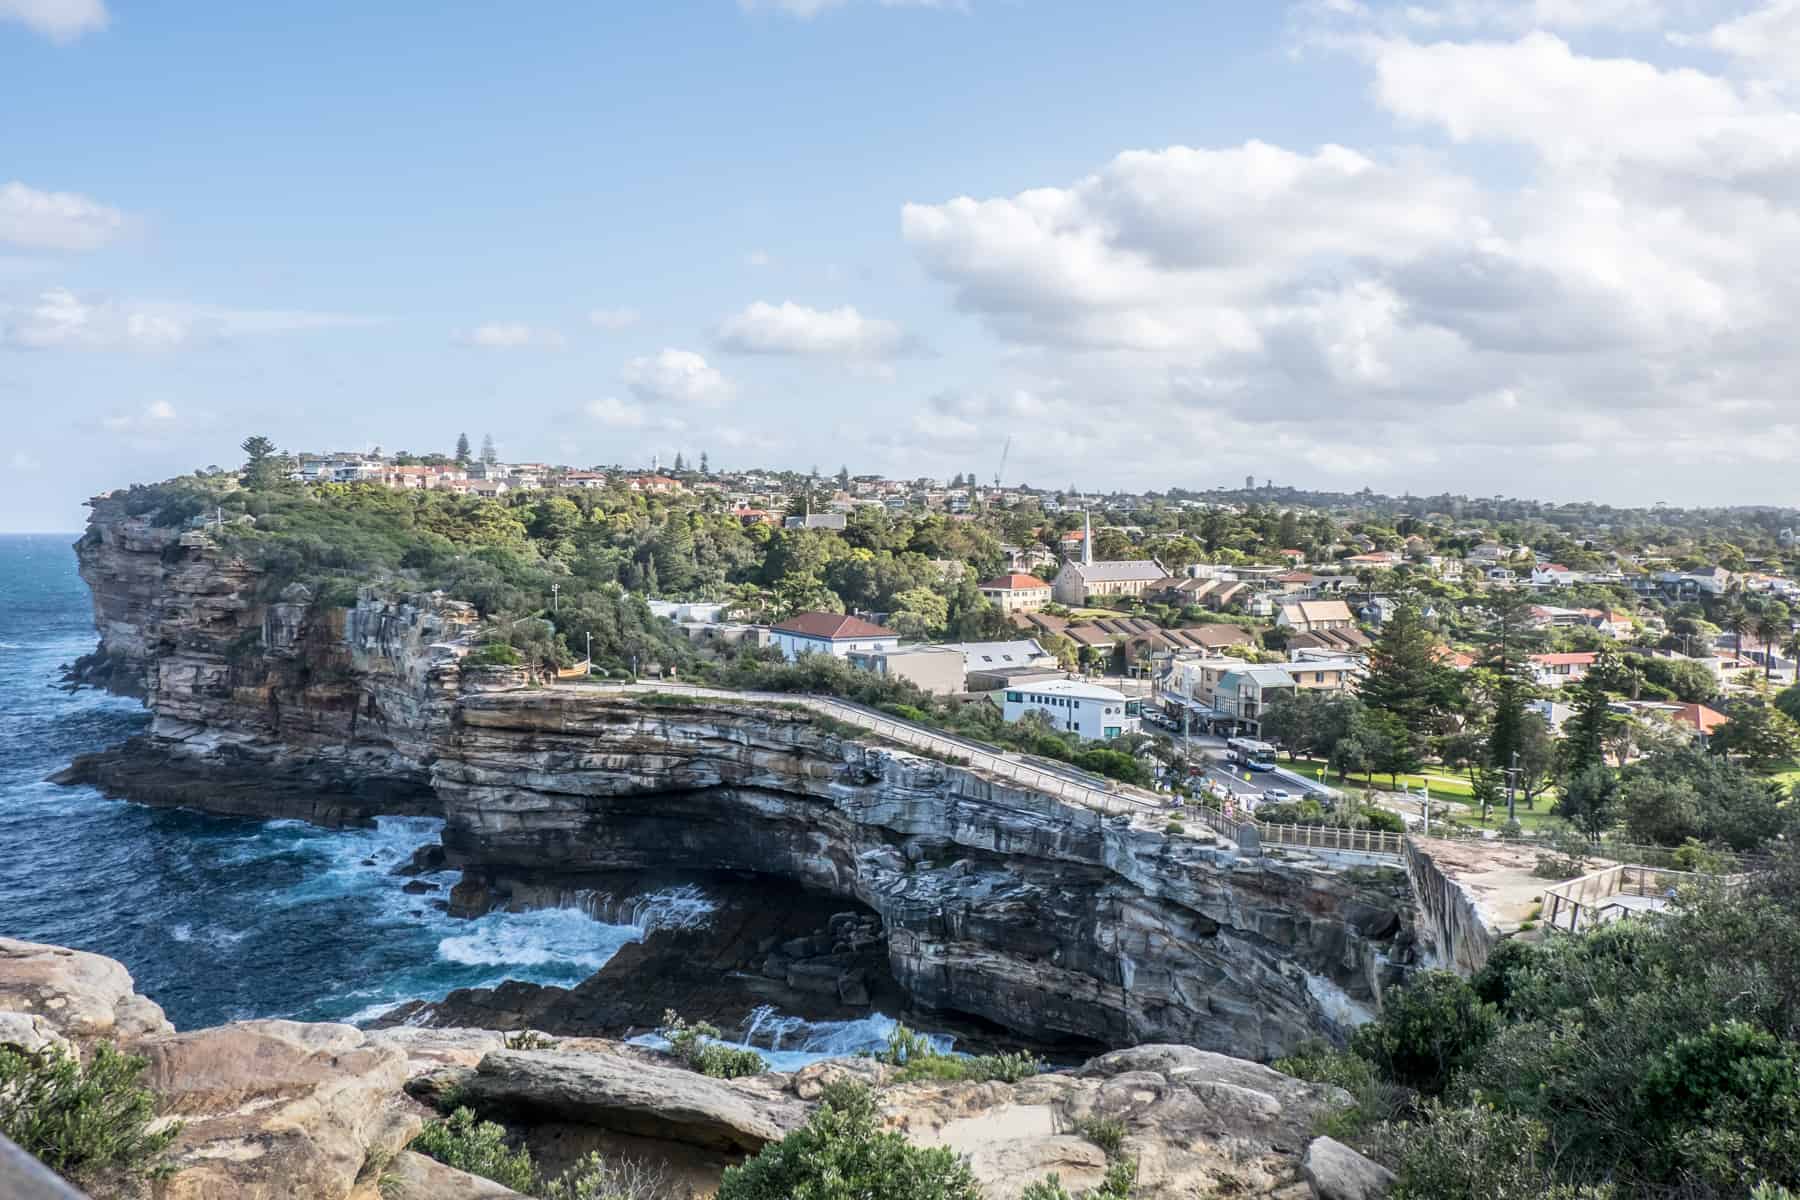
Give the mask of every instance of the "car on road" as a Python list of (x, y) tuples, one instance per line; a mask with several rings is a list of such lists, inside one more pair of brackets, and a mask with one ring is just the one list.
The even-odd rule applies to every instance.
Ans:
[(1262, 794), (1262, 800), (1274, 802), (1286, 802), (1295, 798), (1292, 792), (1281, 789), (1265, 789)]

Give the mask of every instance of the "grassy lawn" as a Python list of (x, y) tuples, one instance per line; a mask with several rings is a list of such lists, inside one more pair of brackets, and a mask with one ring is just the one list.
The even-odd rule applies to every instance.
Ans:
[[(1422, 786), (1428, 786), (1433, 797), (1467, 798), (1472, 795), (1472, 788), (1466, 779), (1440, 774), (1400, 774), (1398, 784), (1415, 792)], [(1281, 764), (1296, 773), (1332, 786), (1337, 786), (1337, 777), (1323, 760), (1300, 758)], [(1377, 774), (1372, 781), (1372, 790), (1383, 791), (1394, 790), (1387, 776)], [(1369, 788), (1371, 783), (1353, 775), (1346, 778), (1345, 784)]]
[(1775, 765), (1765, 774), (1770, 778), (1790, 788), (1796, 785), (1800, 785), (1800, 761), (1790, 760)]

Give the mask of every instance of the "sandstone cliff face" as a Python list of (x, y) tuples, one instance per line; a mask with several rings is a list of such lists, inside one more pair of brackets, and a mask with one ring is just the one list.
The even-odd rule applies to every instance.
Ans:
[[(365, 588), (352, 608), (320, 607), (300, 584), (267, 595), (272, 585), (250, 564), (225, 552), (204, 532), (162, 529), (101, 504), (76, 548), (81, 573), (93, 595), (101, 648), (84, 668), (92, 681), (143, 698), (155, 717), (149, 737), (160, 750), (181, 750), (185, 767), (214, 777), (204, 806), (225, 812), (332, 820), (434, 808), (426, 767), (461, 689), (457, 641), (472, 630), (478, 618), (471, 606), (435, 595), (389, 595)], [(151, 802), (198, 803), (191, 788), (136, 765), (99, 758), (87, 765), (86, 778)], [(127, 771), (141, 775), (125, 787)]]
[(1258, 1057), (1279, 1055), (1307, 1037), (1336, 1033), (1375, 1003), (1408, 902), (1401, 872), (1342, 872), (1271, 858), (1242, 858), (1231, 847), (1165, 831), (1159, 823), (1106, 817), (962, 768), (844, 740), (799, 713), (668, 701), (649, 706), (625, 698), (565, 692), (506, 693), (465, 698), (432, 773), (447, 819), (445, 848), (472, 877), (465, 889), (507, 891), (511, 880), (580, 879), (582, 873), (655, 868), (773, 873), (868, 906), (883, 918), (893, 974), (918, 1004), (977, 1016), (1035, 1039), (1087, 1038), (1111, 1045), (1170, 1040)]
[(69, 774), (141, 800), (336, 823), (386, 812), (443, 811), (446, 848), (467, 877), (458, 899), (474, 910), (485, 895), (579, 889), (583, 874), (625, 871), (751, 872), (782, 877), (870, 907), (883, 919), (892, 974), (916, 1005), (978, 1017), (1033, 1040), (1124, 1046), (1158, 1039), (1266, 1059), (1311, 1036), (1336, 1036), (1371, 1010), (1407, 955), (1409, 900), (1401, 871), (1334, 871), (1304, 860), (1243, 856), (1200, 835), (1167, 835), (1161, 820), (1110, 818), (963, 768), (846, 740), (803, 713), (776, 706), (631, 699), (587, 689), (520, 689), (514, 680), (461, 672), (456, 641), (476, 623), (470, 607), (433, 596), (389, 596), (365, 588), (353, 609), (320, 608), (298, 587), (267, 597), (268, 583), (201, 533), (160, 530), (101, 506), (77, 549), (116, 686), (139, 687), (156, 718), (147, 744), (80, 762)]
[(627, 1155), (665, 1174), (668, 1198), (712, 1196), (722, 1170), (806, 1122), (829, 1082), (853, 1079), (874, 1088), (880, 1120), (915, 1144), (946, 1147), (966, 1158), (986, 1200), (1016, 1200), (1029, 1185), (1054, 1171), (1073, 1192), (1100, 1184), (1108, 1163), (1102, 1148), (1076, 1131), (1086, 1119), (1117, 1121), (1123, 1153), (1137, 1161), (1139, 1200), (1232, 1196), (1308, 1200), (1385, 1194), (1382, 1168), (1310, 1132), (1331, 1109), (1349, 1099), (1335, 1088), (1296, 1080), (1257, 1064), (1180, 1046), (1143, 1046), (1098, 1057), (1076, 1071), (1002, 1083), (898, 1082), (895, 1069), (868, 1059), (826, 1060), (791, 1074), (774, 1072), (727, 1081), (696, 1074), (653, 1050), (599, 1040), (567, 1039), (530, 1051), (507, 1049), (497, 1035), (477, 1030), (358, 1030), (345, 1025), (255, 1021), (177, 1033), (112, 960), (59, 948), (0, 939), (0, 1028), (39, 1028), (64, 1050), (88, 1057), (103, 1040), (142, 1057), (159, 1120), (183, 1122), (156, 1179), (104, 1176), (85, 1180), (96, 1200), (496, 1200), (516, 1193), (403, 1150), (441, 1104), (472, 1104), (533, 1150), (539, 1169), (550, 1178), (588, 1150)]

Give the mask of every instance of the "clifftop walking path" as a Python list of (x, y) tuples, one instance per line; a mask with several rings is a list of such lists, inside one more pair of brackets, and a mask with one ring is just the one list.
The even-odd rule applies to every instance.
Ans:
[(856, 703), (828, 697), (792, 693), (744, 691), (671, 683), (604, 683), (583, 681), (558, 685), (616, 694), (667, 695), (734, 703), (757, 702), (801, 707), (932, 756), (948, 758), (1044, 793), (1113, 816), (1181, 818), (1199, 821), (1247, 855), (1259, 855), (1264, 845), (1372, 856), (1397, 861), (1405, 857), (1406, 838), (1394, 833), (1323, 826), (1292, 826), (1234, 819), (1202, 805), (1179, 806), (1172, 796), (1109, 781), (1104, 784), (1073, 768), (1063, 772), (966, 738), (946, 734)]

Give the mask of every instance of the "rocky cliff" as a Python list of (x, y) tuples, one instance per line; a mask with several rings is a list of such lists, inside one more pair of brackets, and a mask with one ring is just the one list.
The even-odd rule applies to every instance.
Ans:
[(73, 775), (144, 802), (198, 805), (215, 811), (335, 822), (384, 813), (436, 811), (427, 768), (464, 685), (456, 645), (478, 622), (473, 607), (435, 595), (412, 595), (364, 589), (351, 607), (319, 604), (303, 584), (279, 585), (204, 532), (165, 528), (123, 513), (116, 501), (98, 501), (86, 535), (75, 545), (80, 571), (93, 596), (100, 648), (76, 667), (76, 678), (143, 698), (155, 717), (148, 739), (127, 753), (92, 756)]
[(853, 740), (806, 713), (776, 705), (624, 697), (595, 690), (508, 687), (518, 681), (460, 670), (458, 643), (477, 619), (466, 604), (364, 589), (352, 608), (320, 607), (298, 586), (279, 589), (204, 533), (162, 530), (102, 505), (76, 551), (94, 596), (107, 682), (143, 694), (156, 719), (141, 744), (80, 762), (69, 774), (138, 799), (259, 815), (347, 821), (386, 811), (443, 811), (448, 855), (466, 874), (455, 901), (465, 910), (579, 894), (598, 876), (632, 871), (771, 875), (866, 907), (879, 916), (891, 974), (915, 1006), (975, 1017), (1033, 1040), (1123, 1046), (1163, 1040), (1266, 1059), (1311, 1036), (1337, 1036), (1377, 1005), (1380, 989), (1410, 961), (1410, 903), (1403, 871), (1334, 869), (1304, 857), (1244, 856), (1202, 834), (1171, 832), (1162, 819), (1109, 818), (964, 768)]
[(1310, 1036), (1337, 1033), (1374, 1005), (1410, 903), (1400, 871), (1328, 869), (1307, 859), (1246, 858), (1206, 837), (1169, 833), (1163, 820), (1111, 818), (967, 769), (846, 739), (800, 712), (658, 698), (656, 703), (603, 694), (540, 690), (466, 697), (431, 773), (447, 819), (445, 847), (467, 876), (458, 901), (476, 909), (522, 884), (578, 889), (586, 873), (652, 869), (756, 872), (784, 877), (872, 908), (886, 928), (891, 972), (917, 1004), (977, 1016), (1037, 1040), (1091, 1039), (1111, 1046), (1170, 1040), (1258, 1057), (1276, 1055)]
[(712, 1196), (722, 1170), (806, 1123), (828, 1082), (853, 1079), (874, 1089), (881, 1122), (916, 1144), (945, 1147), (966, 1158), (986, 1200), (1016, 1200), (1028, 1185), (1054, 1172), (1075, 1192), (1100, 1184), (1108, 1152), (1078, 1131), (1089, 1120), (1118, 1122), (1120, 1153), (1137, 1161), (1139, 1200), (1189, 1200), (1197, 1196), (1279, 1197), (1283, 1200), (1380, 1196), (1393, 1179), (1382, 1168), (1310, 1130), (1348, 1097), (1327, 1085), (1305, 1083), (1253, 1063), (1179, 1046), (1143, 1046), (1098, 1057), (1073, 1072), (1027, 1078), (1017, 1083), (903, 1082), (893, 1068), (868, 1059), (826, 1060), (792, 1073), (772, 1073), (726, 1081), (695, 1074), (654, 1050), (588, 1039), (534, 1040), (531, 1049), (509, 1048), (498, 1035), (480, 1030), (360, 1030), (344, 1025), (261, 1020), (177, 1033), (116, 962), (91, 954), (0, 938), (0, 1041), (32, 1053), (91, 1057), (103, 1042), (140, 1056), (159, 1122), (180, 1121), (180, 1129), (155, 1175), (76, 1171), (95, 1200), (498, 1200), (518, 1194), (405, 1149), (440, 1104), (472, 1105), (531, 1151), (542, 1175), (551, 1177), (591, 1150), (639, 1163), (665, 1181), (655, 1192), (670, 1199)]

